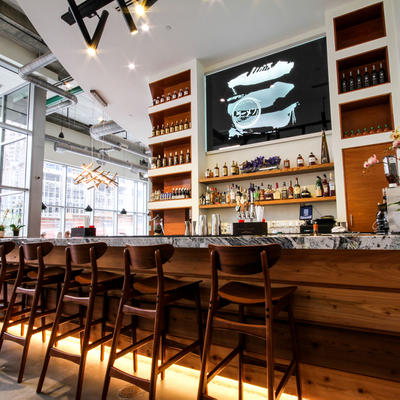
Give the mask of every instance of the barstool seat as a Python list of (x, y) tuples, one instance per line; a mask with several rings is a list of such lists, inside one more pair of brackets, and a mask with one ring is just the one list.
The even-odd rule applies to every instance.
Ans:
[[(120, 275), (104, 271), (98, 271), (97, 278), (97, 283), (102, 283), (117, 280), (119, 280), (122, 285), (123, 277)], [(91, 283), (92, 273), (90, 272), (83, 272), (76, 276), (75, 280), (82, 285), (90, 285)]]
[[(65, 273), (64, 269), (57, 267), (46, 267), (44, 271), (44, 278), (48, 278), (52, 277), (59, 276), (63, 278)], [(31, 279), (37, 279), (38, 275), (38, 271), (36, 270), (32, 270), (27, 273), (27, 276)]]
[[(157, 276), (141, 279), (136, 280), (134, 284), (134, 289), (140, 293), (147, 294), (155, 294), (157, 291)], [(186, 282), (170, 278), (164, 277), (164, 292), (168, 292), (177, 290), (181, 289), (185, 289), (190, 286), (195, 286), (200, 282)]]
[[(265, 302), (265, 291), (264, 287), (244, 283), (240, 282), (229, 282), (221, 287), (218, 292), (219, 296), (234, 303), (245, 304), (260, 304)], [(292, 286), (288, 287), (283, 287), (271, 288), (271, 297), (272, 301), (280, 301), (287, 297), (292, 295), (296, 290), (296, 286)]]

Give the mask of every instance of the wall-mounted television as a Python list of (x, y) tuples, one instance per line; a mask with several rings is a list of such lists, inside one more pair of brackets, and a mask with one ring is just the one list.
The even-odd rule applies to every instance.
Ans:
[(326, 38), (320, 38), (252, 61), (210, 74), (206, 78), (207, 151), (238, 145), (244, 145), (307, 134), (331, 129)]

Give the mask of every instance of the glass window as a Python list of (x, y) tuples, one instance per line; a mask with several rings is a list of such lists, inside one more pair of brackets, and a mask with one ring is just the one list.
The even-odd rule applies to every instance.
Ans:
[(76, 227), (90, 225), (90, 213), (87, 212), (83, 209), (70, 208), (66, 208), (65, 219), (65, 231), (69, 231), (70, 232), (73, 227)]
[(99, 236), (113, 236), (114, 232), (114, 226), (113, 222), (114, 212), (112, 211), (94, 211), (94, 225), (96, 228), (96, 235)]
[(29, 97), (30, 88), (29, 84), (10, 93), (4, 97), (5, 122), (10, 125), (14, 125), (23, 128), (27, 128), (28, 124)]
[[(26, 136), (21, 135), (18, 140), (1, 146), (1, 165), (2, 169), (1, 180), (1, 185), (24, 188), (25, 187), (26, 171), (27, 140)], [(9, 138), (12, 137), (16, 137), (20, 134), (12, 135), (11, 131), (6, 131), (4, 136)], [(9, 140), (5, 139), (5, 143)]]
[(128, 214), (122, 215), (124, 214), (118, 214), (118, 235), (123, 236), (131, 236), (135, 235), (134, 216), (133, 214)]
[(115, 208), (115, 198), (117, 191), (115, 188), (108, 188), (104, 185), (100, 185), (99, 188), (95, 189), (95, 209), (111, 210), (109, 209), (114, 210)]
[(48, 206), (47, 209), (42, 211), (41, 222), (41, 235), (46, 238), (56, 238), (58, 234), (62, 232), (62, 208), (58, 207)]
[(93, 206), (91, 198), (91, 194), (84, 185), (80, 184), (76, 185), (73, 181), (75, 177), (79, 175), (82, 170), (78, 168), (71, 167), (67, 166), (66, 187), (66, 206), (69, 207), (80, 208), (84, 209), (89, 204)]
[(55, 205), (62, 206), (63, 196), (64, 180), (65, 168), (58, 164), (45, 162), (43, 172), (43, 191), (42, 200), (46, 206)]

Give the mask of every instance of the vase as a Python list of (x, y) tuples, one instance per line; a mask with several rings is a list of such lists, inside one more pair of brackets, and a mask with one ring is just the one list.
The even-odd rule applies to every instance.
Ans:
[(14, 237), (18, 237), (20, 232), (20, 230), (13, 230), (13, 235)]

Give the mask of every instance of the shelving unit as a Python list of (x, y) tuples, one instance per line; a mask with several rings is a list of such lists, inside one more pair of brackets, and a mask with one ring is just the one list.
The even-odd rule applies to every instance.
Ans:
[[(307, 198), (296, 199), (278, 200), (260, 201), (255, 203), (255, 205), (265, 206), (284, 205), (293, 204), (310, 203), (314, 203), (329, 202), (336, 201), (336, 196), (331, 196), (329, 197)], [(206, 209), (227, 208), (232, 208), (236, 206), (235, 204), (213, 204), (209, 205), (200, 205), (200, 209)]]
[(245, 173), (238, 175), (232, 175), (223, 177), (213, 178), (203, 178), (198, 181), (201, 183), (206, 184), (226, 182), (236, 181), (240, 181), (252, 179), (266, 178), (278, 176), (283, 176), (303, 174), (322, 171), (333, 170), (334, 168), (334, 163), (327, 163), (325, 164), (318, 164), (318, 165), (295, 168), (279, 169), (263, 171), (259, 171), (252, 173)]

